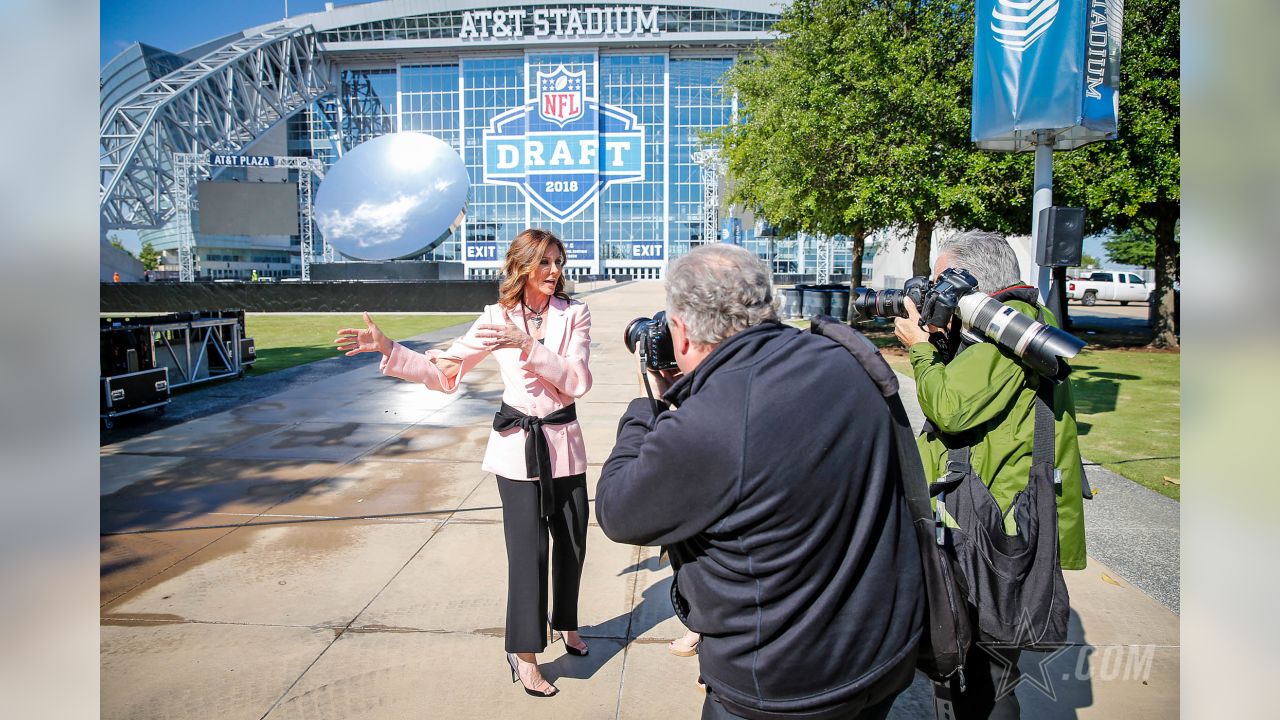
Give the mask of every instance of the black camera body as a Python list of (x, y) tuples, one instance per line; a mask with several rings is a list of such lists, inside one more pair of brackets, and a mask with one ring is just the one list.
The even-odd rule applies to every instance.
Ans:
[(855, 313), (860, 320), (868, 320), (879, 317), (908, 317), (904, 300), (910, 297), (920, 314), (920, 327), (931, 325), (944, 328), (949, 324), (957, 309), (961, 298), (977, 290), (978, 286), (976, 279), (967, 270), (950, 268), (942, 272), (936, 282), (922, 275), (908, 279), (901, 290), (893, 289), (877, 291), (866, 288), (856, 288), (852, 304)]
[(908, 317), (903, 299), (910, 296), (920, 312), (920, 327), (933, 326), (945, 329), (957, 314), (961, 321), (961, 331), (977, 342), (987, 339), (1016, 355), (1024, 364), (1052, 382), (1059, 383), (1068, 378), (1070, 367), (1065, 360), (1076, 356), (1086, 343), (1055, 327), (1038, 321), (979, 291), (976, 279), (966, 270), (952, 268), (943, 271), (935, 283), (924, 277), (910, 278), (901, 290), (874, 291), (858, 287), (852, 304), (860, 321), (879, 317)]
[(626, 327), (624, 333), (624, 343), (629, 352), (638, 354), (642, 362), (647, 369), (657, 372), (679, 369), (675, 360), (671, 334), (667, 324), (665, 311), (658, 311), (652, 318), (642, 317), (631, 321)]

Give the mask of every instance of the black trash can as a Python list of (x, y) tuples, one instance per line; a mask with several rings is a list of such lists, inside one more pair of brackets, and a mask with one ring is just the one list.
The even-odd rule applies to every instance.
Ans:
[(850, 293), (848, 287), (833, 286), (831, 290), (830, 310), (829, 315), (842, 322), (846, 321), (848, 313)]
[(818, 315), (826, 315), (830, 313), (831, 291), (817, 285), (803, 288), (802, 295), (803, 318), (811, 318)]
[(782, 301), (781, 314), (784, 319), (794, 319), (802, 317), (802, 290), (799, 288), (787, 288), (782, 290)]

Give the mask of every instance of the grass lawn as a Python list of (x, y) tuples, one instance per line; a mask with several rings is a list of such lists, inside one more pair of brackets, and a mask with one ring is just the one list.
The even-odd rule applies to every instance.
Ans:
[(1178, 353), (1150, 352), (1139, 349), (1086, 349), (1074, 361), (1072, 379), (1075, 394), (1081, 449), (1087, 459), (1174, 499), (1180, 499), (1180, 357)]
[[(360, 314), (354, 313), (279, 314), (275, 313), (247, 313), (246, 318), (246, 333), (254, 339), (257, 359), (249, 372), (254, 375), (261, 375), (289, 367), (337, 356), (334, 341), (339, 328), (364, 327)], [(379, 313), (371, 316), (387, 336), (399, 340), (458, 324), (473, 322), (478, 314), (454, 314), (446, 315)]]
[[(1180, 499), (1180, 358), (1179, 353), (1151, 352), (1141, 348), (1100, 347), (1093, 343), (1071, 362), (1081, 451), (1086, 459), (1176, 500)], [(906, 354), (892, 333), (892, 325), (863, 331), (872, 342), (882, 349), (882, 355), (895, 371), (910, 376), (912, 370)], [(808, 320), (787, 322), (798, 327), (808, 328)], [(1104, 342), (1117, 339), (1103, 337)]]

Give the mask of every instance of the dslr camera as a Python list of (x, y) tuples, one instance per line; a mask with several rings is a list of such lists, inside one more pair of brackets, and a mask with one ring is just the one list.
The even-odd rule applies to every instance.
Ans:
[(1083, 341), (1053, 326), (1036, 321), (978, 290), (976, 279), (966, 270), (951, 268), (942, 272), (935, 283), (924, 277), (915, 277), (906, 281), (902, 290), (891, 289), (877, 292), (866, 288), (856, 288), (852, 304), (858, 319), (865, 320), (880, 317), (907, 317), (904, 299), (910, 297), (920, 312), (920, 326), (947, 327), (957, 313), (961, 321), (961, 332), (975, 343), (988, 339), (1012, 353), (1028, 367), (1055, 383), (1065, 380), (1071, 371), (1065, 359), (1074, 357), (1086, 345)]
[(866, 288), (856, 288), (852, 303), (854, 311), (860, 320), (868, 320), (879, 317), (908, 317), (904, 300), (910, 297), (920, 314), (920, 326), (925, 327), (929, 325), (945, 328), (950, 322), (958, 307), (961, 298), (977, 290), (978, 282), (967, 270), (951, 268), (942, 272), (935, 283), (925, 276), (910, 277), (901, 290), (892, 289), (877, 291)]
[(652, 318), (644, 317), (636, 318), (627, 325), (624, 332), (624, 343), (629, 352), (637, 354), (646, 368), (656, 372), (679, 369), (675, 360), (671, 334), (667, 324), (665, 311), (658, 311)]

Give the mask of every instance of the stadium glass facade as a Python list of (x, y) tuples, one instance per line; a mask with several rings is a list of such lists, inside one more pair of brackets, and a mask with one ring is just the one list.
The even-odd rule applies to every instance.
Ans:
[[(692, 4), (488, 2), (481, 0), (398, 0), (344, 6), (290, 18), (290, 24), (313, 26), (339, 79), (340, 96), (324, 99), (290, 118), (284, 131), (288, 155), (317, 157), (330, 166), (357, 143), (383, 133), (409, 131), (432, 134), (457, 150), (471, 175), (471, 198), (464, 226), (423, 258), (463, 263), (469, 277), (496, 275), (507, 244), (526, 226), (548, 227), (567, 243), (569, 274), (658, 278), (669, 261), (706, 242), (735, 242), (770, 260), (778, 272), (813, 272), (816, 242), (806, 238), (759, 238), (750, 215), (722, 207), (720, 232), (708, 238), (704, 232), (702, 170), (693, 160), (703, 134), (734, 121), (735, 99), (724, 91), (724, 75), (740, 56), (771, 40), (779, 6), (766, 0), (706, 0)], [(836, 249), (832, 272), (849, 272), (849, 252)]]

